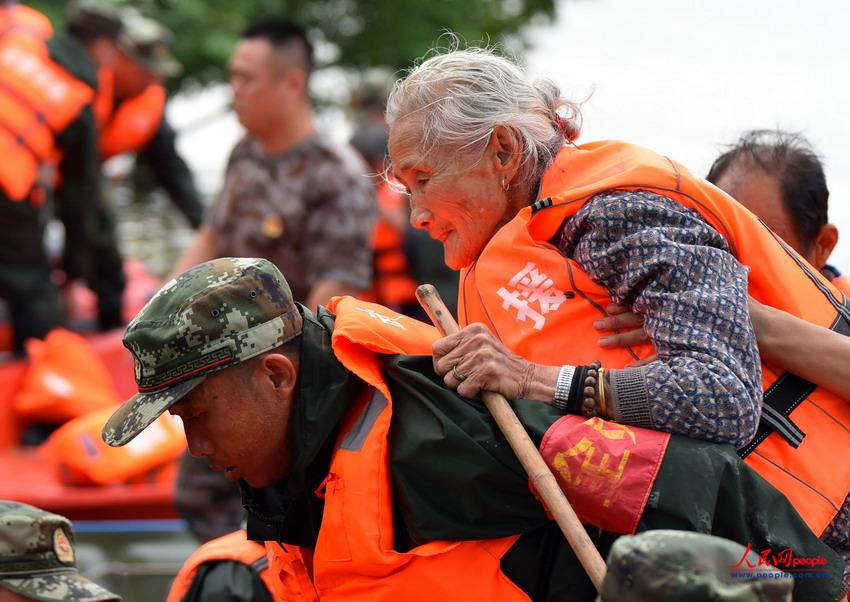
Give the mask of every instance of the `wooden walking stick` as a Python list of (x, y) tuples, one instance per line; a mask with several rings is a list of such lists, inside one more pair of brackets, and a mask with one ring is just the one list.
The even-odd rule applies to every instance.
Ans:
[[(568, 501), (557, 481), (503, 395), (486, 391), (479, 395), (499, 428), (504, 435), (550, 512), (555, 519), (595, 587), (599, 590), (605, 575), (606, 565)], [(424, 284), (417, 288), (416, 295), (421, 305), (443, 336), (459, 332), (459, 327), (432, 285)]]

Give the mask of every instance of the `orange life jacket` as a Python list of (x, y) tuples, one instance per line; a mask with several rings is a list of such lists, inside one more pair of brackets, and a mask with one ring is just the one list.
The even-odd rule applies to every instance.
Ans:
[(174, 482), (176, 462), (183, 453), (186, 446), (181, 422), (168, 414), (161, 415), (154, 423), (128, 445), (118, 448), (109, 446), (103, 442), (100, 433), (103, 425), (117, 408), (113, 406), (71, 420), (52, 433), (40, 449), (41, 453), (58, 464), (61, 480), (70, 485), (101, 485), (137, 482)]
[(212, 540), (199, 547), (185, 562), (178, 573), (169, 591), (166, 602), (181, 602), (188, 591), (200, 566), (205, 563), (227, 560), (240, 562), (250, 567), (254, 572), (258, 574), (267, 588), (272, 592), (272, 574), (268, 569), (269, 565), (263, 545), (247, 539), (247, 534), (245, 530), (240, 530)]
[[(577, 262), (563, 256), (551, 242), (565, 220), (576, 213), (591, 197), (604, 191), (642, 189), (661, 194), (699, 212), (706, 222), (724, 236), (733, 255), (750, 268), (749, 293), (758, 300), (825, 327), (831, 327), (848, 334), (847, 308), (840, 304), (841, 293), (747, 211), (726, 194), (669, 159), (626, 143), (606, 141), (563, 149), (545, 175), (539, 201), (526, 208), (496, 233), (476, 261), (462, 272), (458, 314), (462, 325), (481, 321), (513, 351), (533, 361), (549, 365), (586, 363), (598, 358), (606, 368), (620, 368), (651, 351), (646, 345), (630, 349), (602, 349), (598, 344), (599, 334), (591, 326), (612, 300), (607, 290), (593, 282)], [(741, 451), (749, 465), (786, 495), (814, 532), (819, 535), (839, 511), (850, 490), (850, 462), (827, 462), (827, 458), (844, 457), (850, 448), (850, 403), (791, 374), (780, 374), (766, 363), (763, 367), (765, 398), (761, 427), (755, 439)]]
[(265, 581), (273, 595), (273, 599), (277, 601), (318, 602), (318, 596), (312, 581), (312, 550), (290, 545), (282, 545), (276, 542), (266, 541), (265, 545), (266, 555), (269, 561), (269, 580)]
[(850, 299), (850, 278), (846, 275), (841, 275), (831, 280), (831, 283), (840, 291), (844, 294), (846, 298)]
[(44, 40), (14, 31), (0, 36), (0, 158), (0, 186), (7, 197), (14, 201), (22, 201), (28, 198), (37, 203), (43, 200), (45, 190), (53, 184), (56, 168), (62, 155), (55, 142), (55, 135), (65, 129), (94, 97), (94, 89), (75, 78), (51, 59)]
[(159, 84), (151, 84), (137, 95), (121, 102), (102, 127), (99, 142), (101, 158), (105, 160), (120, 154), (139, 151), (147, 147), (159, 128), (163, 118), (166, 100), (166, 90)]
[[(373, 286), (360, 297), (366, 300), (394, 308), (416, 303), (415, 291), (418, 283), (410, 276), (410, 266), (404, 251), (404, 232), (399, 230), (389, 221), (379, 216), (372, 233), (373, 265)], [(381, 181), (377, 188), (377, 199), (380, 210), (395, 211), (400, 204), (406, 205), (406, 199), (390, 187), (387, 182)]]
[(50, 37), (53, 32), (53, 27), (48, 17), (28, 6), (19, 4), (0, 8), (0, 36), (13, 32), (18, 33), (23, 33), (44, 40)]
[(428, 354), (438, 335), (434, 328), (380, 306), (345, 297), (332, 299), (328, 307), (337, 314), (332, 340), (333, 351), (343, 365), (371, 385), (349, 410), (344, 418), (325, 484), (325, 503), (321, 526), (313, 558), (313, 577), (318, 596), (323, 602), (336, 600), (374, 602), (404, 600), (408, 602), (465, 600), (515, 601), (530, 600), (500, 569), (499, 559), (513, 544), (518, 536), (482, 541), (432, 541), (406, 552), (393, 551), (393, 518), (387, 437), (392, 413), (391, 395), (384, 381), (378, 353)]
[(90, 343), (80, 335), (58, 327), (47, 334), (44, 340), (31, 339), (26, 342), (29, 364), (19, 389), (13, 399), (13, 405), (19, 419), (23, 422), (61, 423), (103, 408), (114, 408), (120, 401), (105, 363), (97, 354)]

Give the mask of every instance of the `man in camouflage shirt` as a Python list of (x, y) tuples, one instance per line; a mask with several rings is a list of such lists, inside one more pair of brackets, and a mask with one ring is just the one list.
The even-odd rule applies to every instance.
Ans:
[[(198, 263), (222, 256), (264, 257), (286, 273), (295, 299), (314, 309), (334, 295), (355, 294), (370, 287), (372, 256), (369, 240), (377, 207), (366, 164), (349, 145), (336, 143), (316, 132), (308, 92), (312, 48), (303, 31), (290, 22), (276, 20), (257, 23), (247, 28), (231, 59), (230, 68), (235, 110), (248, 135), (233, 149), (227, 168), (223, 190), (193, 242), (173, 271), (173, 276)], [(181, 464), (176, 503), (194, 532), (204, 541), (238, 529), (243, 514), (236, 489), (187, 456)]]
[(73, 534), (70, 521), (62, 516), (50, 513), (22, 503), (0, 500), (0, 602), (55, 601), (98, 602), (120, 602), (121, 598), (80, 575), (76, 567)]
[(196, 264), (220, 256), (266, 257), (287, 274), (295, 299), (312, 308), (336, 295), (354, 294), (370, 286), (371, 258), (369, 239), (376, 210), (374, 192), (365, 163), (349, 145), (334, 142), (316, 132), (307, 86), (312, 66), (311, 46), (302, 30), (288, 21), (273, 20), (250, 25), (237, 46), (229, 64), (235, 111), (248, 134), (234, 149), (229, 160), (223, 190), (192, 245), (174, 269), (175, 275)]

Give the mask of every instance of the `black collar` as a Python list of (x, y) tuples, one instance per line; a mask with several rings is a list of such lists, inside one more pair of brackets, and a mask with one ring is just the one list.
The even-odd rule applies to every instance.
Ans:
[(307, 308), (298, 305), (304, 318), (300, 354), (298, 391), (292, 430), (293, 469), (288, 477), (264, 489), (255, 489), (240, 480), (243, 503), (248, 513), (247, 527), (249, 539), (260, 541), (277, 541), (303, 547), (314, 547), (321, 523), (323, 503), (314, 493), (327, 475), (340, 420), (365, 383), (347, 370), (334, 356), (331, 346), (331, 338), (335, 316), (323, 307), (319, 307), (318, 315), (313, 315)]

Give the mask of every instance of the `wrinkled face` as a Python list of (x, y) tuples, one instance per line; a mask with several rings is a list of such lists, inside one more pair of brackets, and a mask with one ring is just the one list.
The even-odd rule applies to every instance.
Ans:
[(500, 227), (513, 217), (509, 212), (507, 196), (502, 186), (499, 173), (495, 170), (488, 146), (483, 155), (471, 156), (437, 150), (427, 155), (420, 151), (421, 127), (416, 118), (405, 118), (396, 123), (390, 131), (389, 152), (394, 178), (405, 187), (409, 195), (411, 212), (411, 223), (414, 227), (427, 230), (430, 236), (443, 244), (445, 263), (454, 270), (466, 267), (476, 260), (490, 239)]
[(726, 192), (764, 221), (766, 225), (811, 263), (812, 259), (807, 255), (811, 249), (806, 249), (795, 229), (793, 221), (784, 204), (780, 183), (775, 176), (766, 172), (759, 167), (746, 163), (733, 163), (717, 180), (717, 186)]
[(190, 454), (194, 457), (205, 459), (214, 471), (224, 471), (228, 480), (235, 481), (241, 478), (254, 488), (261, 488), (270, 485), (287, 475), (290, 467), (289, 428), (291, 403), (286, 398), (282, 399), (255, 374), (239, 373), (239, 366), (214, 373), (171, 408), (170, 412), (182, 418)]
[(290, 85), (282, 67), (276, 64), (272, 46), (266, 39), (243, 39), (237, 45), (229, 64), (230, 82), (234, 99), (234, 109), (241, 124), (252, 134), (260, 136), (287, 114), (292, 104), (294, 91)]
[(159, 81), (159, 77), (152, 73), (139, 62), (121, 52), (118, 57), (115, 68), (115, 88), (116, 96), (121, 99), (131, 98), (139, 94), (143, 91), (150, 85)]

